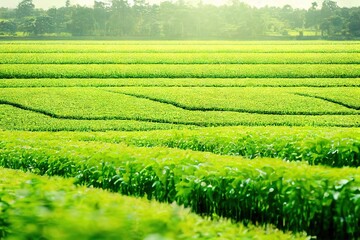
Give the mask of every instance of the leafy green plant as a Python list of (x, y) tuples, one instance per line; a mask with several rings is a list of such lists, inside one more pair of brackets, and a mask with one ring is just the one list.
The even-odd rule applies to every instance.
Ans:
[(359, 169), (343, 168), (340, 175), (338, 169), (332, 169), (328, 167), (314, 166), (299, 162), (288, 163), (277, 159), (266, 159), (246, 160), (241, 158), (159, 148), (136, 148), (115, 144), (71, 142), (65, 145), (63, 141), (21, 141), (7, 142), (0, 152), (0, 164), (5, 167), (27, 170), (42, 174), (76, 177), (79, 184), (107, 189), (127, 195), (152, 198), (164, 202), (175, 202), (190, 208), (198, 214), (209, 216), (215, 215), (230, 218), (245, 223), (270, 223), (281, 229), (297, 232), (305, 231), (311, 235), (316, 235), (322, 238), (356, 238), (360, 234), (357, 227), (360, 215), (357, 198), (351, 197), (358, 195), (359, 177)]
[(5, 180), (0, 191), (1, 196), (9, 200), (6, 208), (2, 208), (0, 227), (1, 238), (10, 239), (129, 239), (214, 239), (220, 237), (224, 239), (244, 238), (259, 239), (307, 239), (304, 234), (295, 235), (285, 234), (269, 226), (264, 228), (251, 226), (246, 227), (241, 224), (232, 224), (229, 220), (220, 219), (213, 221), (199, 217), (182, 207), (175, 205), (162, 204), (144, 199), (126, 197), (96, 189), (90, 189), (83, 187), (73, 187), (73, 179), (68, 179), (40, 177), (33, 174), (0, 168), (0, 183)]

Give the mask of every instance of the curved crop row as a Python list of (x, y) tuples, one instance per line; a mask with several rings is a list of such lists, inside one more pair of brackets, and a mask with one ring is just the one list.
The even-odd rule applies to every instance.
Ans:
[[(85, 89), (81, 88), (72, 88), (38, 89), (32, 88), (0, 89), (0, 103), (14, 106), (19, 108), (32, 110), (44, 114), (58, 116), (58, 118), (93, 119), (108, 117), (109, 119), (119, 117), (127, 118), (131, 117), (148, 118), (162, 118), (166, 120), (174, 120), (186, 122), (196, 121), (197, 116), (202, 116), (206, 122), (213, 122), (210, 116), (216, 116), (220, 119), (229, 117), (233, 114), (248, 113), (276, 115), (360, 115), (357, 95), (360, 91), (356, 88), (335, 88), (312, 91), (306, 88), (236, 88), (172, 88), (168, 89), (160, 88), (129, 88), (113, 88), (101, 90), (92, 88)], [(323, 96), (337, 100), (320, 99), (316, 96)], [(314, 94), (316, 97), (301, 94)]]
[(1, 141), (0, 164), (5, 167), (28, 170), (41, 174), (69, 176), (76, 176), (79, 183), (112, 190), (126, 195), (143, 196), (167, 202), (176, 202), (187, 207), (200, 214), (209, 215), (214, 214), (244, 222), (272, 223), (278, 228), (291, 230), (297, 232), (305, 231), (320, 238), (330, 239), (359, 238), (360, 234), (358, 226), (360, 222), (360, 200), (359, 196), (360, 176), (359, 169), (343, 168), (340, 173), (338, 169), (309, 165), (302, 163), (289, 163), (274, 159), (245, 160), (238, 157), (227, 157), (216, 155), (158, 148), (134, 148), (116, 145), (75, 142), (69, 142), (65, 145), (63, 141), (34, 141), (16, 140), (12, 141)]
[(328, 114), (332, 112), (339, 115), (352, 112), (356, 115), (356, 110), (360, 110), (360, 89), (347, 87), (343, 88), (281, 88), (269, 87), (263, 88), (259, 87), (231, 88), (223, 88), (175, 87), (168, 89), (167, 88), (155, 87), (148, 88), (144, 87), (128, 87), (126, 88), (114, 88), (104, 89), (110, 92), (116, 92), (139, 98), (148, 99), (157, 102), (165, 103), (189, 110), (233, 111), (259, 113), (270, 113), (279, 114), (283, 113), (288, 115), (295, 114), (309, 115), (314, 114)]
[(285, 234), (280, 231), (269, 228), (265, 229), (251, 226), (245, 227), (240, 224), (236, 225), (224, 220), (214, 221), (206, 220), (191, 213), (187, 209), (174, 205), (167, 205), (145, 200), (126, 197), (100, 190), (73, 186), (72, 181), (59, 178), (40, 177), (33, 174), (0, 168), (0, 180), (1, 184), (0, 195), (0, 238), (4, 237), (12, 239), (70, 239), (148, 239), (152, 238), (181, 239), (192, 239), (196, 238), (207, 239), (214, 239), (220, 236), (224, 239), (244, 238), (259, 239), (305, 239), (305, 237)]
[[(119, 119), (111, 117), (100, 117), (96, 119), (92, 117), (83, 117), (79, 119), (69, 117), (57, 118), (51, 113), (41, 114), (28, 109), (21, 109), (8, 105), (0, 104), (1, 113), (0, 124), (0, 129), (5, 130), (52, 131), (50, 132), (63, 131), (107, 131), (111, 130), (118, 131), (143, 131), (159, 129), (179, 129), (199, 127), (234, 126), (244, 125), (245, 126), (321, 126), (356, 127), (360, 126), (358, 116), (354, 115), (320, 116), (298, 116), (276, 115), (265, 115), (241, 113), (233, 113), (226, 116), (210, 114), (210, 116), (205, 115), (197, 116), (185, 115), (183, 121), (179, 121), (175, 119), (152, 117), (154, 118), (143, 119), (136, 117), (122, 117)], [(194, 120), (189, 122), (189, 116)]]
[[(60, 137), (89, 141), (94, 141), (114, 143), (124, 143), (135, 146), (144, 147), (152, 147), (156, 146), (185, 149), (190, 149), (195, 151), (210, 152), (223, 155), (243, 156), (248, 158), (269, 157), (280, 158), (284, 160), (295, 161), (306, 161), (312, 165), (326, 165), (334, 167), (341, 167), (345, 166), (360, 167), (360, 130), (352, 128), (337, 128), (333, 129), (329, 128), (289, 127), (223, 127), (221, 128), (186, 130), (157, 131), (149, 132), (121, 133), (100, 133), (88, 135), (86, 134), (61, 134), (57, 136)], [(45, 139), (52, 139), (45, 135)]]
[(6, 139), (11, 139), (15, 138), (30, 139), (34, 138), (45, 141), (49, 141), (55, 138), (66, 142), (70, 140), (79, 141), (88, 141), (124, 144), (140, 147), (161, 147), (185, 149), (189, 149), (194, 151), (209, 152), (222, 155), (243, 156), (251, 159), (261, 157), (266, 157), (279, 158), (288, 161), (306, 161), (311, 165), (326, 165), (334, 167), (341, 167), (345, 166), (360, 167), (360, 128), (330, 128), (308, 127), (268, 127), (228, 127), (206, 128), (187, 130), (169, 130), (138, 132), (93, 132), (89, 133), (83, 132), (72, 132), (68, 133), (64, 132), (55, 133), (37, 132), (19, 132), (3, 131), (2, 136)]

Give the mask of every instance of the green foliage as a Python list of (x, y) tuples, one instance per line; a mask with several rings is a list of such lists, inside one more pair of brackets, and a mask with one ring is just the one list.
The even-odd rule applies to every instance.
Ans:
[(288, 161), (306, 161), (312, 165), (326, 165), (334, 167), (341, 167), (346, 166), (359, 167), (360, 132), (358, 128), (330, 128), (308, 127), (268, 127), (233, 127), (207, 128), (187, 130), (167, 130), (143, 132), (105, 132), (79, 133), (75, 132), (67, 133), (63, 132), (57, 133), (32, 133), (7, 131), (3, 132), (3, 139), (9, 139), (14, 138), (29, 139), (33, 138), (46, 141), (56, 138), (65, 141), (73, 140), (102, 142), (113, 143), (120, 143), (140, 147), (153, 147), (157, 146), (170, 148), (189, 149), (194, 151), (209, 152), (222, 155), (243, 156), (251, 159), (259, 157), (266, 157), (279, 158)]
[(146, 131), (160, 129), (172, 129), (193, 128), (193, 125), (188, 125), (165, 123), (161, 123), (145, 121), (140, 122), (136, 120), (92, 120), (58, 119), (28, 111), (23, 110), (4, 105), (0, 105), (0, 129), (5, 130), (5, 129), (35, 131), (47, 131), (51, 132), (64, 131), (110, 131), (108, 130), (117, 131)]
[(158, 78), (153, 79), (141, 78), (101, 79), (88, 79), (64, 78), (60, 79), (46, 78), (40, 79), (3, 79), (0, 82), (0, 88), (42, 87), (131, 87), (129, 86), (136, 87), (360, 87), (360, 83), (359, 78), (288, 78), (263, 78), (259, 79), (245, 78), (221, 79), (222, 78), (174, 78), (170, 79)]
[(131, 53), (79, 53), (75, 55), (72, 53), (0, 53), (0, 63), (3, 64), (304, 64), (360, 64), (359, 53), (205, 53), (152, 53), (137, 53)]
[[(110, 42), (86, 41), (22, 42), (1, 42), (0, 55), (0, 129), (40, 131), (84, 131), (67, 133), (0, 131), (0, 165), (42, 175), (56, 175), (76, 179), (78, 184), (106, 189), (123, 194), (183, 205), (202, 215), (215, 219), (225, 217), (244, 224), (272, 224), (280, 229), (295, 232), (306, 232), (321, 239), (360, 239), (360, 196), (360, 157), (359, 106), (359, 42), (201, 42), (114, 41)], [(154, 205), (132, 199), (119, 205), (107, 199), (125, 198), (91, 189), (94, 193), (78, 200), (78, 188), (64, 186), (59, 192), (56, 183), (50, 180), (48, 186), (40, 181), (29, 181), (19, 189), (19, 179), (23, 176), (4, 174), (0, 169), (0, 187), (17, 185), (17, 189), (0, 191), (0, 238), (7, 234), (13, 234), (14, 239), (32, 239), (55, 235), (62, 239), (128, 238), (126, 234), (142, 239), (151, 238), (178, 239), (235, 238), (282, 239), (287, 237), (278, 234), (263, 235), (263, 230), (239, 226), (240, 230), (227, 222), (225, 224), (191, 217), (181, 218), (183, 213), (171, 211), (175, 207), (164, 206), (167, 210), (152, 216), (163, 205)], [(105, 5), (97, 4), (98, 13), (93, 19), (101, 24), (94, 28), (100, 35)], [(68, 11), (75, 8), (69, 6), (52, 14), (55, 25), (59, 23), (56, 17), (69, 18)], [(295, 11), (287, 6), (280, 14), (292, 26), (299, 24), (288, 19)], [(261, 126), (263, 127), (212, 128), (198, 129), (204, 127), (239, 125)], [(124, 2), (116, 1), (119, 5), (111, 11), (130, 10)], [(136, 131), (161, 130), (145, 132), (83, 132), (110, 130)], [(124, 34), (128, 29), (119, 24), (117, 34)], [(178, 29), (165, 29), (171, 34), (179, 34)], [(144, 7), (142, 1), (136, 1), (136, 8)], [(92, 219), (96, 219), (98, 225), (92, 226)], [(278, 127), (280, 125), (309, 127)], [(329, 128), (329, 126), (348, 127), (353, 128)], [(145, 206), (134, 210), (131, 206)], [(66, 180), (55, 180), (61, 185)], [(169, 131), (163, 129), (182, 129)]]
[[(350, 78), (359, 77), (360, 73), (360, 65), (352, 65), (338, 64), (334, 65), (312, 64), (259, 64), (255, 65), (251, 64), (244, 64), (238, 65), (234, 64), (212, 65), (207, 64), (197, 65), (188, 64), (184, 65), (172, 64), (161, 65), (153, 64), (131, 65), (125, 64), (116, 64), (99, 65), (95, 64), (81, 65), (70, 65), (66, 64), (60, 65), (38, 64), (31, 64), (21, 65), (21, 69), (18, 64), (2, 64), (0, 67), (0, 77), (3, 78), (247, 78), (245, 77), (254, 78), (270, 77), (279, 78), (299, 78), (303, 77), (308, 78), (329, 78), (333, 77), (337, 78), (341, 77)], [(261, 72), (256, 70), (261, 68)]]
[[(195, 126), (231, 126), (238, 125), (261, 126), (335, 126), (355, 127), (359, 126), (358, 115), (330, 115), (324, 116), (318, 115), (314, 116), (304, 115), (272, 115), (247, 113), (227, 112), (205, 112), (199, 111), (191, 112), (166, 105), (153, 103), (147, 100), (146, 105), (141, 106), (140, 101), (130, 101), (131, 105), (126, 106), (121, 109), (118, 106), (123, 106), (127, 102), (120, 102), (121, 99), (112, 94), (112, 102), (118, 101), (120, 105), (114, 105), (116, 108), (106, 107), (110, 112), (105, 112), (101, 108), (99, 113), (89, 111), (89, 105), (81, 104), (83, 110), (74, 111), (66, 107), (66, 103), (58, 105), (55, 107), (63, 112), (52, 112), (51, 109), (54, 106), (51, 98), (46, 104), (50, 104), (47, 108), (41, 109), (29, 106), (27, 107), (16, 104), (12, 106), (6, 105), (10, 102), (3, 102), (0, 106), (1, 110), (0, 128), (6, 130), (60, 131), (63, 130), (76, 131), (127, 130), (125, 131), (138, 130), (169, 129), (176, 128), (192, 128)], [(130, 107), (137, 103), (143, 108), (151, 106), (155, 109), (153, 112), (146, 110), (136, 112), (136, 110)], [(103, 103), (93, 104), (96, 102), (89, 102), (94, 109)], [(38, 104), (44, 104), (43, 100), (39, 99)], [(119, 108), (121, 112), (115, 112)]]
[[(54, 20), (56, 36), (61, 36), (61, 32), (75, 36), (109, 37), (116, 39), (122, 38), (129, 39), (137, 38), (146, 39), (266, 39), (306, 39), (307, 33), (311, 33), (312, 39), (337, 38), (343, 39), (356, 38), (359, 11), (357, 7), (349, 8), (345, 7), (341, 8), (337, 6), (336, 2), (324, 0), (321, 9), (318, 9), (318, 5), (313, 3), (309, 9), (295, 9), (288, 5), (281, 7), (268, 7), (254, 8), (238, 1), (222, 2), (222, 6), (214, 6), (206, 4), (195, 4), (191, 2), (181, 1), (174, 2), (164, 1), (160, 4), (150, 4), (142, 0), (131, 1), (127, 0), (95, 1), (92, 8), (78, 5), (71, 5), (71, 1), (66, 1), (65, 7), (51, 8), (47, 10), (35, 8), (32, 0), (22, 0), (16, 10), (3, 8), (0, 13), (1, 18), (10, 19), (16, 17), (16, 22), (21, 29), (21, 22), (25, 17), (34, 18), (41, 14), (52, 17), (57, 16)], [(52, 29), (48, 29), (43, 34), (53, 33)], [(273, 36), (284, 36), (279, 38)]]
[(127, 195), (144, 196), (166, 202), (176, 202), (187, 207), (202, 215), (216, 215), (230, 218), (244, 222), (273, 223), (276, 227), (297, 232), (305, 231), (311, 235), (316, 235), (322, 238), (357, 238), (360, 234), (357, 227), (360, 220), (359, 204), (357, 195), (359, 194), (359, 169), (343, 168), (339, 175), (339, 170), (296, 162), (289, 163), (276, 159), (266, 159), (246, 160), (239, 157), (231, 157), (162, 148), (136, 148), (119, 145), (77, 142), (26, 140), (3, 140), (0, 161), (2, 166), (51, 175), (76, 176), (78, 182), (90, 186), (104, 188)]
[(209, 53), (276, 53), (340, 53), (360, 53), (360, 47), (359, 41), (338, 42), (334, 41), (298, 41), (289, 43), (288, 41), (269, 41), (265, 42), (261, 41), (213, 41), (209, 43), (209, 41), (107, 41), (105, 45), (103, 41), (23, 41), (9, 42), (5, 41), (1, 43), (0, 53)]
[(305, 236), (285, 234), (270, 227), (262, 228), (251, 226), (245, 227), (240, 224), (233, 224), (226, 220), (212, 221), (202, 218), (175, 204), (167, 205), (141, 199), (129, 198), (97, 189), (89, 189), (82, 187), (74, 187), (71, 180), (56, 178), (40, 177), (33, 174), (10, 170), (0, 169), (0, 181), (2, 188), (0, 192), (0, 209), (2, 213), (0, 217), (0, 237), (6, 236), (6, 239), (124, 239), (214, 239), (220, 236), (224, 239), (242, 238), (261, 239), (305, 239)]
[(190, 149), (195, 151), (208, 152), (224, 155), (244, 156), (248, 158), (269, 157), (280, 158), (284, 160), (295, 161), (306, 161), (312, 165), (326, 165), (334, 167), (341, 167), (345, 166), (360, 167), (360, 133), (358, 128), (341, 128), (333, 129), (329, 128), (287, 127), (229, 127), (224, 128), (172, 131), (129, 133), (108, 133), (104, 134), (100, 133), (87, 136), (86, 134), (78, 136), (72, 134), (67, 136), (63, 134), (57, 137), (91, 141), (95, 141), (117, 143), (125, 143), (130, 145), (148, 147), (158, 146), (185, 149)]
[(356, 110), (360, 109), (360, 92), (359, 88), (328, 88), (324, 89), (308, 88), (275, 88), (277, 87), (265, 88), (258, 87), (254, 88), (248, 87), (240, 88), (199, 88), (195, 87), (185, 88), (180, 88), (176, 87), (168, 89), (152, 87), (148, 88), (127, 87), (123, 88), (105, 89), (114, 92), (118, 92), (126, 95), (168, 104), (173, 105), (188, 110), (200, 110), (205, 111), (209, 110), (216, 111), (226, 111), (258, 113), (298, 115), (318, 115), (334, 114), (338, 115), (345, 114), (359, 114)]

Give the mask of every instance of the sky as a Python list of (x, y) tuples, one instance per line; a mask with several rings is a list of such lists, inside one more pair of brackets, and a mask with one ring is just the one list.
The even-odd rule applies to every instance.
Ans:
[[(270, 6), (283, 6), (289, 4), (295, 8), (303, 8), (308, 9), (311, 5), (312, 2), (317, 1), (321, 7), (322, 0), (261, 0), (241, 0), (241, 1), (253, 6), (258, 7), (262, 7), (267, 5)], [(46, 9), (52, 7), (61, 7), (65, 5), (66, 0), (33, 0), (33, 2), (37, 8), (42, 8)], [(360, 0), (335, 0), (339, 6), (344, 7), (360, 6)], [(0, 7), (16, 8), (17, 4), (22, 0), (0, 0)], [(81, 5), (92, 6), (95, 0), (70, 0), (71, 4), (77, 4)], [(225, 4), (230, 0), (203, 0), (203, 3), (207, 3), (217, 5)], [(150, 4), (162, 2), (164, 0), (147, 0)], [(200, 0), (193, 0), (193, 2), (198, 2)], [(192, 2), (191, 0), (188, 0), (188, 2)], [(131, 2), (131, 0), (128, 1)], [(172, 0), (170, 1), (176, 1)]]

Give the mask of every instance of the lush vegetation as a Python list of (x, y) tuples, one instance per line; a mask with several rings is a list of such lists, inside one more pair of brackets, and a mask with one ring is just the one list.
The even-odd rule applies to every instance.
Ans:
[(0, 53), (0, 63), (3, 64), (55, 64), (277, 64), (336, 64), (359, 64), (360, 60), (359, 53), (272, 53), (190, 53), (192, 54), (184, 53), (97, 53), (96, 55), (92, 53), (78, 53), (75, 55), (72, 53)]
[[(340, 237), (345, 238), (357, 238), (359, 233), (357, 229), (360, 214), (358, 206), (359, 198), (355, 197), (358, 193), (358, 178), (360, 173), (358, 169), (343, 168), (340, 175), (338, 169), (310, 166), (304, 162), (290, 163), (275, 159), (258, 159), (249, 161), (238, 157), (228, 157), (178, 150), (169, 150), (165, 148), (135, 148), (122, 145), (71, 141), (67, 144), (61, 141), (18, 140), (8, 136), (8, 140), (2, 141), (0, 164), (5, 167), (32, 171), (39, 174), (56, 175), (71, 177), (76, 177), (78, 182), (89, 186), (105, 188), (122, 194), (152, 198), (165, 202), (176, 202), (192, 209), (199, 214), (222, 216), (245, 222), (271, 223), (280, 228), (295, 231), (306, 231), (310, 234), (326, 238)], [(333, 229), (330, 233), (327, 229)]]
[(359, 167), (360, 132), (360, 128), (327, 128), (321, 127), (317, 128), (309, 127), (273, 127), (267, 126), (265, 127), (232, 127), (210, 128), (202, 128), (187, 130), (183, 129), (179, 130), (166, 130), (142, 132), (94, 132), (90, 133), (84, 132), (65, 132), (53, 133), (41, 132), (33, 133), (8, 131), (3, 133), (3, 139), (14, 138), (20, 138), (29, 139), (34, 138), (44, 141), (49, 141), (55, 138), (65, 142), (69, 140), (91, 142), (99, 142), (123, 144), (139, 147), (161, 147), (185, 149), (203, 152), (210, 152), (221, 155), (242, 156), (251, 159), (261, 157), (265, 157), (280, 158), (286, 161), (306, 161), (312, 165), (326, 165), (334, 167), (341, 167), (346, 166)]
[[(360, 42), (221, 42), (189, 41), (184, 42), (98, 41), (20, 41), (0, 43), (0, 166), (24, 171), (28, 173), (0, 169), (0, 238), (16, 239), (45, 238), (55, 235), (62, 239), (112, 238), (116, 235), (128, 239), (165, 238), (232, 239), (236, 238), (273, 239), (301, 238), (303, 233), (323, 239), (360, 239), (360, 154), (360, 71)], [(133, 199), (119, 194), (144, 198)], [(40, 177), (32, 174), (47, 175), (52, 177)], [(72, 181), (84, 186), (73, 186)], [(101, 219), (95, 225), (92, 219)], [(71, 178), (66, 180), (52, 176)], [(113, 193), (93, 188), (102, 188)]]
[(284, 234), (270, 226), (265, 229), (249, 226), (245, 227), (239, 224), (232, 224), (228, 221), (222, 220), (210, 221), (200, 217), (179, 206), (162, 204), (142, 199), (129, 198), (97, 189), (91, 189), (83, 187), (74, 187), (72, 179), (41, 177), (28, 173), (0, 168), (0, 209), (1, 213), (0, 220), (0, 238), (9, 235), (11, 239), (23, 239), (46, 238), (50, 235), (52, 239), (149, 239), (153, 238), (180, 239), (213, 239), (219, 237), (223, 239), (245, 238), (258, 239), (306, 239), (300, 235), (296, 237), (289, 234)]
[(255, 79), (249, 78), (229, 78), (225, 79), (219, 78), (174, 78), (170, 79), (164, 78), (154, 78), (150, 79), (144, 78), (124, 78), (120, 79), (116, 78), (108, 79), (98, 79), (94, 78), (88, 79), (84, 78), (80, 79), (76, 78), (62, 78), (60, 79), (48, 78), (34, 79), (3, 79), (0, 82), (0, 88), (14, 88), (33, 87), (37, 88), (44, 87), (127, 87), (131, 86), (140, 87), (360, 87), (360, 78), (317, 78), (315, 82), (313, 78), (260, 78)]
[[(174, 64), (159, 65), (151, 64), (134, 65), (128, 64), (117, 64), (97, 65), (98, 64), (80, 65), (65, 64), (59, 65), (35, 64), (27, 64), (20, 67), (16, 64), (2, 64), (0, 67), (0, 78), (86, 78), (90, 77), (97, 78), (189, 78), (258, 78), (267, 77), (292, 78), (297, 77), (314, 78), (349, 77), (347, 78), (359, 77), (360, 73), (360, 65), (336, 64), (337, 65), (309, 64), (256, 64), (243, 64), (239, 65), (233, 64), (214, 65), (206, 64), (199, 65), (187, 64), (182, 65)], [(256, 70), (261, 68), (261, 72)]]
[(340, 8), (335, 1), (324, 0), (320, 7), (316, 1), (309, 5), (307, 10), (303, 9), (295, 9), (288, 5), (282, 7), (269, 7), (255, 8), (237, 0), (231, 1), (226, 5), (219, 6), (207, 5), (202, 2), (198, 3), (182, 1), (163, 1), (159, 4), (149, 4), (144, 0), (131, 1), (127, 0), (95, 1), (92, 8), (72, 5), (70, 0), (64, 2), (64, 7), (47, 9), (49, 10), (36, 9), (32, 0), (22, 0), (15, 9), (0, 8), (0, 32), (5, 35), (14, 35), (51, 36), (90, 36), (124, 38), (163, 39), (244, 39), (265, 38), (269, 37), (328, 38), (346, 39), (360, 37), (359, 23), (360, 19), (360, 7)]

